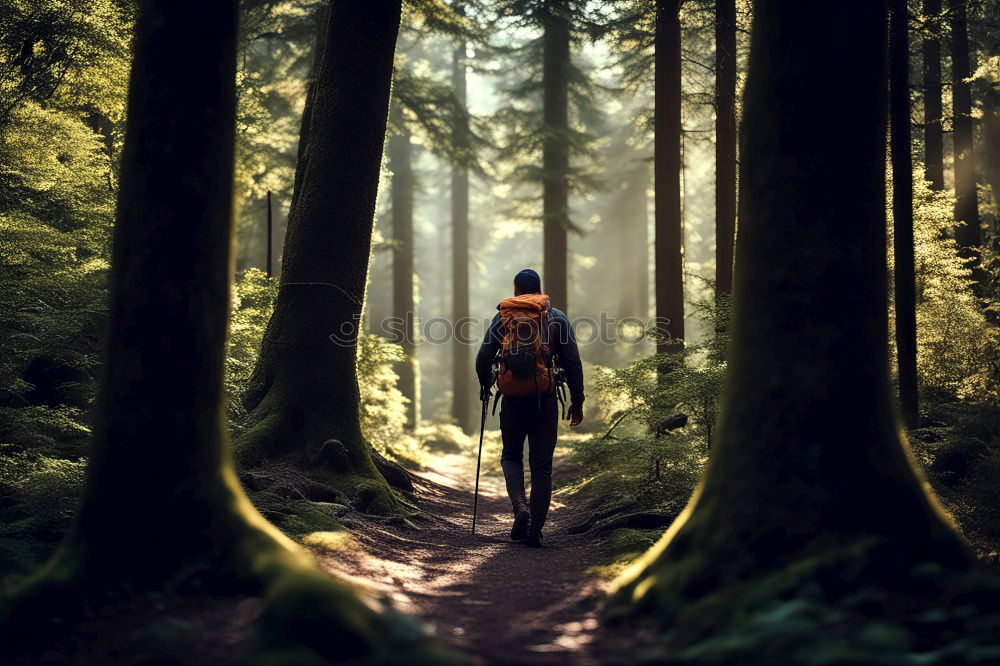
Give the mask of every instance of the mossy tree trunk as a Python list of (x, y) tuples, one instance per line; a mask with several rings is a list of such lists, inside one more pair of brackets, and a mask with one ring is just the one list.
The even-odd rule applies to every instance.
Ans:
[(924, 177), (930, 184), (930, 189), (937, 191), (944, 190), (944, 166), (943, 162), (944, 144), (942, 118), (941, 45), (940, 35), (942, 0), (924, 0), (923, 11), (925, 34), (922, 44), (924, 123)]
[[(469, 264), (469, 168), (464, 165), (453, 165), (451, 174), (452, 324), (457, 326), (470, 316)], [(462, 328), (455, 331), (453, 343), (453, 387), (452, 416), (457, 424), (466, 432), (470, 432), (476, 427), (471, 415), (471, 398), (474, 390), (471, 383), (472, 371), (469, 341), (463, 338), (471, 333), (471, 329)], [(452, 86), (457, 99), (464, 108), (467, 102), (466, 44), (463, 40), (452, 53)], [(469, 150), (469, 117), (463, 114), (453, 130), (455, 146), (461, 150)], [(462, 11), (461, 4), (456, 9)]]
[[(749, 71), (743, 106), (739, 259), (735, 268), (735, 313), (728, 376), (718, 434), (703, 481), (688, 506), (662, 539), (621, 578), (611, 607), (620, 612), (650, 611), (666, 621), (684, 612), (697, 613), (703, 627), (740, 608), (739, 602), (768, 591), (751, 583), (783, 570), (787, 580), (800, 581), (826, 565), (828, 594), (847, 591), (849, 576), (909, 571), (912, 564), (929, 560), (965, 567), (969, 555), (915, 471), (897, 423), (888, 372), (885, 183), (885, 71), (886, 4), (867, 0), (852, 0), (836, 5), (756, 0)], [(846, 90), (865, 104), (844, 104)], [(715, 603), (709, 610), (695, 602)]]
[(42, 636), (49, 642), (56, 627), (71, 628), (79, 613), (139, 592), (267, 595), (260, 636), (286, 649), (291, 641), (332, 661), (392, 650), (394, 622), (371, 611), (351, 590), (312, 567), (309, 558), (258, 514), (239, 487), (231, 464), (222, 379), (230, 300), (236, 68), (237, 2), (139, 2), (110, 279), (110, 325), (85, 488), (73, 529), (46, 567), (15, 594), (5, 614), (0, 643), (32, 651), (23, 643)]
[(966, 0), (948, 0), (949, 19), (951, 32), (953, 132), (954, 174), (956, 202), (955, 219), (959, 224), (955, 230), (955, 237), (962, 256), (971, 260), (976, 277), (981, 283), (985, 277), (979, 268), (980, 248), (982, 241), (978, 204), (974, 144), (971, 87), (968, 79), (971, 75), (966, 8)]
[(715, 0), (715, 59), (716, 63), (715, 80), (716, 139), (715, 150), (716, 161), (715, 172), (716, 258), (716, 291), (720, 294), (731, 294), (737, 206), (736, 159), (737, 144), (736, 95), (737, 64), (736, 57), (736, 0)]
[(909, 70), (908, 14), (905, 0), (890, 0), (889, 87), (890, 146), (893, 186), (893, 231), (895, 330), (897, 361), (897, 378), (902, 416), (906, 425), (915, 427), (919, 414), (919, 406), (917, 384), (917, 344), (914, 239), (912, 193), (912, 172)]
[(566, 309), (568, 300), (568, 232), (570, 227), (569, 212), (569, 118), (570, 8), (567, 0), (546, 0), (543, 12), (543, 266), (543, 289), (549, 296), (554, 307)]
[(346, 493), (358, 508), (372, 512), (394, 511), (395, 502), (372, 457), (361, 430), (356, 362), (357, 344), (368, 271), (376, 196), (386, 127), (399, 8), (398, 0), (363, 1), (332, 2), (327, 22), (325, 48), (320, 51), (307, 129), (285, 241), (278, 297), (244, 401), (249, 414), (248, 427), (236, 442), (237, 461), (250, 467), (284, 459), (309, 469), (314, 477)]
[(414, 201), (413, 144), (402, 109), (398, 103), (393, 102), (391, 106), (392, 125), (395, 130), (388, 139), (386, 151), (388, 166), (391, 176), (392, 277), (393, 293), (393, 316), (397, 324), (394, 330), (399, 334), (391, 340), (402, 347), (405, 357), (397, 366), (399, 391), (410, 401), (407, 405), (407, 427), (412, 428), (419, 424), (420, 407), (419, 385), (416, 354), (416, 311), (414, 295), (415, 260), (414, 233)]
[(655, 230), (655, 292), (657, 329), (664, 338), (657, 342), (657, 353), (676, 352), (683, 349), (684, 317), (683, 233), (681, 211), (681, 51), (680, 0), (656, 0), (654, 110), (655, 112), (654, 166)]

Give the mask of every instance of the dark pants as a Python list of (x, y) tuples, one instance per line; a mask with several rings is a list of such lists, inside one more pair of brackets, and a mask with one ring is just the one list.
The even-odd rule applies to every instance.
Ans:
[(525, 496), (523, 449), (525, 437), (528, 441), (531, 482), (530, 510), (532, 529), (540, 531), (548, 512), (552, 489), (552, 460), (557, 439), (558, 417), (558, 405), (555, 393), (542, 395), (540, 401), (537, 396), (523, 397), (503, 397), (500, 415), (502, 442), (501, 466), (503, 470), (508, 494), (513, 504)]

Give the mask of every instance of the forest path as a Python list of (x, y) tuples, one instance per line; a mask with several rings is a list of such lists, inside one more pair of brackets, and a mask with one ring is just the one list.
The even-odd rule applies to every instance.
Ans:
[[(433, 467), (414, 474), (418, 503), (432, 520), (426, 526), (359, 524), (350, 532), (360, 547), (323, 552), (317, 556), (329, 570), (390, 597), (397, 608), (423, 619), (432, 635), (486, 664), (597, 664), (593, 643), (599, 605), (607, 584), (587, 569), (598, 561), (600, 543), (588, 536), (567, 534), (567, 527), (583, 520), (578, 510), (560, 503), (556, 494), (545, 528), (545, 547), (537, 550), (508, 540), (512, 519), (501, 476), (494, 473), (481, 477), (477, 534), (470, 534), (475, 461), (464, 456), (449, 455), (436, 458)], [(558, 458), (554, 475), (560, 474)]]

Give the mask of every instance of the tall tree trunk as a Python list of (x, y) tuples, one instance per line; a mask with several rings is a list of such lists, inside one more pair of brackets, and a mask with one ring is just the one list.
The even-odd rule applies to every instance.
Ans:
[(545, 0), (543, 28), (543, 120), (544, 129), (543, 152), (543, 289), (549, 295), (553, 306), (565, 310), (568, 300), (568, 272), (569, 188), (568, 184), (569, 164), (569, 108), (568, 104), (569, 86), (570, 40), (569, 6), (567, 0)]
[(407, 407), (407, 427), (412, 428), (419, 424), (420, 402), (416, 353), (414, 283), (415, 250), (414, 245), (414, 179), (412, 165), (412, 140), (399, 104), (393, 103), (391, 107), (392, 121), (395, 131), (388, 139), (387, 152), (388, 167), (391, 173), (391, 221), (393, 237), (392, 259), (393, 316), (397, 323), (396, 331), (400, 334), (391, 340), (400, 345), (406, 357), (397, 365), (399, 391), (409, 400)]
[(923, 68), (924, 120), (925, 179), (930, 182), (930, 189), (937, 191), (944, 191), (944, 168), (943, 161), (944, 147), (942, 117), (941, 46), (940, 36), (941, 20), (941, 0), (924, 0), (923, 9), (926, 35), (922, 44)]
[(628, 172), (621, 194), (615, 199), (613, 214), (620, 222), (619, 226), (611, 230), (617, 246), (618, 281), (619, 299), (617, 313), (620, 318), (639, 318), (644, 320), (648, 315), (648, 196), (647, 192), (650, 180), (650, 170), (646, 161), (640, 161)]
[(716, 111), (716, 184), (715, 197), (716, 219), (716, 291), (720, 294), (731, 294), (737, 199), (736, 168), (737, 134), (735, 97), (737, 73), (736, 50), (736, 0), (716, 0), (715, 9), (716, 63), (715, 101)]
[(978, 206), (973, 134), (972, 102), (970, 85), (967, 79), (971, 75), (965, 0), (948, 0), (951, 31), (953, 130), (954, 154), (954, 175), (956, 199), (955, 220), (960, 224), (956, 227), (955, 236), (962, 256), (974, 260), (973, 267), (978, 280), (983, 280), (979, 267), (979, 248), (982, 243)]
[[(885, 3), (851, 0), (837, 5), (755, 0), (749, 76), (743, 106), (740, 175), (740, 259), (735, 268), (735, 310), (728, 376), (716, 442), (703, 481), (685, 511), (659, 542), (620, 580), (613, 606), (626, 612), (644, 608), (667, 618), (694, 612), (702, 623), (710, 614), (719, 621), (764, 594), (769, 599), (818, 584), (822, 599), (846, 593), (852, 585), (895, 573), (906, 578), (915, 562), (934, 561), (965, 567), (968, 553), (925, 490), (896, 425), (888, 369), (885, 183)], [(866, 104), (842, 104), (846, 90)], [(674, 624), (671, 632), (681, 634), (692, 627)]]
[[(471, 376), (472, 371), (469, 341), (464, 337), (473, 333), (462, 324), (468, 320), (470, 309), (469, 268), (469, 170), (467, 166), (452, 166), (451, 186), (452, 250), (452, 321), (456, 328), (453, 343), (453, 392), (452, 415), (456, 423), (466, 432), (471, 432), (475, 426), (471, 417), (470, 408), (472, 391)], [(466, 58), (466, 45), (463, 40), (452, 53), (452, 82), (454, 93), (464, 108), (467, 103)], [(468, 117), (463, 115), (459, 123), (454, 129), (454, 141), (456, 146), (466, 150), (469, 148), (469, 132)]]
[(911, 132), (910, 117), (908, 17), (906, 0), (890, 0), (889, 79), (889, 113), (891, 137), (891, 156), (893, 187), (893, 229), (895, 332), (899, 393), (902, 415), (906, 426), (916, 426), (919, 414), (917, 383), (917, 333), (916, 328), (914, 234), (913, 226)]
[(274, 311), (264, 335), (260, 355), (244, 399), (249, 414), (248, 427), (237, 442), (236, 455), (242, 464), (253, 466), (283, 458), (310, 470), (315, 478), (348, 494), (348, 500), (367, 512), (395, 511), (396, 503), (373, 459), (361, 431), (356, 363), (357, 343), (369, 262), (374, 211), (386, 125), (399, 6), (398, 0), (380, 0), (374, 3), (352, 0), (330, 5), (326, 47), (321, 52), (308, 125), (299, 181), (284, 243), (280, 288)]
[[(313, 567), (308, 557), (260, 516), (245, 497), (231, 466), (222, 381), (230, 297), (237, 17), (237, 2), (139, 2), (110, 282), (110, 325), (85, 488), (74, 527), (47, 567), (15, 595), (16, 604), (2, 629), (5, 649), (40, 635), (51, 641), (53, 628), (72, 626), (82, 609), (143, 591), (269, 595), (259, 630), (263, 643), (304, 642), (328, 659), (342, 660), (387, 652), (383, 636), (398, 620), (385, 623), (348, 589)], [(363, 34), (394, 33), (395, 27), (340, 9), (338, 19), (365, 29)], [(387, 93), (389, 68), (385, 68), (383, 90)]]
[[(995, 201), (1000, 202), (1000, 88), (995, 83), (986, 94), (983, 103), (983, 139), (984, 151), (983, 169), (987, 180), (991, 187)], [(1000, 239), (994, 234), (994, 243), (1000, 243)]]
[(314, 46), (313, 59), (310, 69), (298, 141), (292, 196), (289, 206), (289, 220), (293, 217), (297, 201), (302, 188), (302, 179), (305, 175), (307, 162), (307, 149), (309, 141), (310, 129), (316, 92), (317, 81), (325, 50), (329, 14), (328, 7), (324, 7), (316, 12), (316, 41)]
[(635, 246), (638, 251), (638, 259), (635, 263), (635, 277), (637, 284), (637, 295), (638, 305), (636, 316), (640, 317), (645, 325), (650, 313), (649, 261), (650, 257), (649, 242), (649, 188), (651, 183), (652, 171), (648, 163), (643, 168), (642, 188), (639, 194), (641, 211), (637, 221)]
[(655, 53), (655, 147), (654, 180), (655, 212), (655, 291), (657, 328), (661, 335), (669, 336), (670, 341), (660, 340), (657, 345), (658, 354), (683, 350), (684, 318), (683, 231), (681, 212), (681, 32), (679, 14), (681, 0), (656, 0)]

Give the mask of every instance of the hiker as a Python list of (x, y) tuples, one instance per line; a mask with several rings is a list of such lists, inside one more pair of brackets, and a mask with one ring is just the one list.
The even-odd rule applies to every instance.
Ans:
[[(502, 400), (500, 419), (502, 442), (501, 464), (514, 516), (510, 539), (541, 548), (542, 530), (549, 508), (552, 488), (552, 461), (557, 439), (559, 409), (564, 394), (563, 379), (569, 390), (569, 406), (566, 416), (572, 427), (582, 423), (584, 395), (582, 366), (578, 348), (569, 319), (564, 312), (549, 306), (549, 297), (541, 292), (541, 278), (534, 270), (524, 269), (514, 277), (514, 297), (501, 301), (476, 358), (476, 371), (482, 388), (481, 399), (489, 401), (489, 391), (495, 378)], [(530, 504), (526, 499), (523, 460), (523, 445), (527, 437), (531, 484)]]

